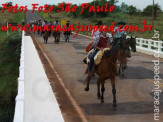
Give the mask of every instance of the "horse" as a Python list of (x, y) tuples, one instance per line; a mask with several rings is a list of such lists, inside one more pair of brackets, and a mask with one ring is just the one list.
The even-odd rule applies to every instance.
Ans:
[[(131, 56), (130, 49), (131, 48), (133, 52), (136, 52), (136, 37), (131, 36), (131, 37), (126, 39), (125, 41), (124, 39), (124, 42), (127, 48), (129, 56), (128, 54), (128, 58), (132, 57)], [(129, 49), (129, 47), (130, 47), (130, 48)]]
[(68, 41), (69, 43), (69, 40), (71, 32), (72, 31), (67, 31), (69, 30), (66, 31), (63, 33), (65, 37), (65, 42), (67, 42)]
[[(127, 57), (130, 58), (131, 57), (131, 53), (130, 48), (131, 48), (133, 52), (136, 52), (136, 36), (134, 39), (131, 35), (131, 37), (126, 39), (127, 40), (122, 41), (123, 45), (125, 45), (127, 52)], [(124, 76), (124, 71), (125, 69), (123, 67), (123, 63), (122, 65), (120, 61), (119, 64), (120, 62), (120, 66), (118, 72), (119, 75), (122, 74), (120, 75)]]
[[(98, 74), (99, 77), (97, 81), (97, 87), (98, 89), (97, 96), (100, 100), (101, 98), (101, 103), (105, 102), (104, 101), (104, 94), (105, 88), (104, 84), (105, 80), (110, 79), (111, 81), (113, 97), (113, 107), (117, 107), (116, 99), (116, 95), (115, 80), (117, 69), (117, 63), (116, 65), (117, 60), (118, 60), (123, 63), (126, 68), (127, 64), (127, 52), (123, 49), (123, 45), (120, 41), (120, 44), (115, 46), (110, 49), (112, 50), (106, 51), (105, 50), (104, 55), (102, 59), (100, 64), (96, 66), (97, 72), (95, 69), (95, 73)], [(87, 85), (85, 89), (85, 91), (89, 91), (89, 84), (91, 77), (92, 74), (90, 73), (88, 73), (87, 80)], [(100, 92), (100, 85), (102, 86), (101, 89), (102, 95)], [(119, 56), (121, 55), (124, 54), (124, 56), (123, 57)]]
[(56, 44), (57, 42), (57, 45), (60, 40), (60, 31), (59, 30), (55, 31), (57, 30), (53, 30), (53, 35), (55, 40), (54, 40)]
[(45, 31), (43, 35), (44, 43), (47, 43), (49, 35), (50, 35), (49, 32), (50, 31)]

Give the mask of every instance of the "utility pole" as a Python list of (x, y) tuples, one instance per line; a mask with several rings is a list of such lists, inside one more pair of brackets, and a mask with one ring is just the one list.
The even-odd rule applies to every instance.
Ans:
[(152, 26), (154, 23), (154, 0), (153, 0), (153, 4), (152, 13)]
[[(96, 20), (96, 10), (94, 13), (95, 18)], [(95, 0), (94, 1), (94, 8), (95, 6)]]

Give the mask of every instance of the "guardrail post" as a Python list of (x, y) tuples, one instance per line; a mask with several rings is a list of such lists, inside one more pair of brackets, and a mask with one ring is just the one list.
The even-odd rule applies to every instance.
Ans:
[(139, 46), (142, 47), (142, 38), (138, 39), (140, 40)]
[(162, 44), (160, 40), (158, 43), (158, 52), (161, 53), (162, 51)]
[(151, 45), (152, 47), (151, 42), (152, 44), (151, 40), (148, 40), (148, 49), (151, 50), (152, 50)]

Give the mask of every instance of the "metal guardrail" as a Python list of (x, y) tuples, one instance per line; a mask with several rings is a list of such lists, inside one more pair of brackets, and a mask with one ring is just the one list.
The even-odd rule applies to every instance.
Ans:
[(16, 104), (15, 108), (14, 121), (12, 122), (23, 122), (24, 120), (24, 98), (25, 100), (24, 95), (24, 30), (22, 33), (22, 39), (21, 43), (22, 41), (21, 47), (20, 62), (19, 72), (18, 85), (18, 93), (16, 97)]

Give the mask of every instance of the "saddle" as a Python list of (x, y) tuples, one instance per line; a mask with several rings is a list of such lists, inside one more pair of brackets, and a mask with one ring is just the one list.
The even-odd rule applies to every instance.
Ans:
[(104, 48), (103, 50), (97, 51), (99, 52), (95, 55), (94, 60), (94, 64), (96, 65), (100, 64), (105, 51), (107, 51), (111, 49), (109, 48)]
[[(103, 50), (97, 51), (99, 52), (95, 55), (94, 60), (94, 64), (97, 65), (101, 63), (101, 60), (104, 54), (104, 52), (110, 50), (110, 48), (104, 48)], [(87, 57), (86, 58), (86, 62), (89, 63), (90, 61), (89, 56), (96, 50), (93, 49), (89, 51)]]

